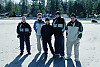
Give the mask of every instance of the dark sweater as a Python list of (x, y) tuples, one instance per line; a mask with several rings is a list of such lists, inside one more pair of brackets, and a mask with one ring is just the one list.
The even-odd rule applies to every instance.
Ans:
[(51, 40), (51, 36), (53, 35), (53, 28), (49, 23), (48, 25), (46, 24), (42, 26), (41, 31), (41, 35), (43, 40)]

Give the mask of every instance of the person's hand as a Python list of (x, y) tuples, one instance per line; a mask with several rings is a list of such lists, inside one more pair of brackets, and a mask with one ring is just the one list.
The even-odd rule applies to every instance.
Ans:
[(18, 38), (21, 36), (17, 35), (17, 39)]

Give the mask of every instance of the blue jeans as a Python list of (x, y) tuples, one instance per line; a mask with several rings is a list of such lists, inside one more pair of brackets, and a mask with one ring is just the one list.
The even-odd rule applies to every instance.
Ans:
[(47, 42), (50, 48), (51, 53), (54, 55), (55, 54), (51, 43), (51, 40), (44, 40), (42, 41), (43, 45), (43, 49), (46, 55), (48, 53)]
[(25, 41), (26, 45), (27, 52), (30, 52), (30, 42), (29, 38), (25, 38), (24, 40), (24, 37), (20, 37), (20, 49), (23, 54), (24, 48), (24, 43)]
[(54, 43), (55, 49), (55, 54), (61, 54), (59, 55), (64, 56), (64, 36), (55, 36), (55, 45)]

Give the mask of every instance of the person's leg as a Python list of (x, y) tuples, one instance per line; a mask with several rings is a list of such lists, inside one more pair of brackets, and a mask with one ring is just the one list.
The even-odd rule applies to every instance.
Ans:
[(20, 36), (20, 51), (23, 55), (24, 49), (24, 38), (21, 38)]
[(55, 55), (54, 50), (52, 46), (51, 40), (48, 40), (48, 45), (49, 43), (50, 50), (53, 55)]
[(59, 45), (58, 41), (59, 43), (59, 39), (56, 35), (55, 37), (55, 44), (54, 45), (55, 49), (55, 53), (56, 55), (59, 54)]
[(60, 54), (63, 58), (64, 56), (64, 36), (60, 36), (59, 39), (60, 37), (59, 42), (59, 46), (60, 50), (59, 48)]
[(71, 55), (73, 43), (67, 40), (66, 47), (67, 45), (67, 57), (68, 59), (71, 58)]
[(25, 38), (26, 48), (28, 53), (30, 54), (30, 41), (28, 37), (26, 40)]
[(47, 42), (48, 41), (44, 40), (42, 41), (43, 45), (43, 48), (45, 55), (48, 53)]
[(37, 35), (37, 48), (40, 53), (41, 51), (41, 46), (40, 42), (41, 36), (39, 35)]
[(79, 40), (76, 40), (74, 44), (74, 49), (75, 59), (79, 59), (79, 44), (80, 44)]

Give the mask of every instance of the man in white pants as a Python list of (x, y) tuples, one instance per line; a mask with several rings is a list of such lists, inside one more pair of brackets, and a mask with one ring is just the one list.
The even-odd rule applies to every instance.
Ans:
[(66, 29), (67, 43), (66, 42), (67, 46), (67, 58), (65, 59), (69, 60), (67, 59), (71, 59), (72, 46), (74, 45), (74, 51), (75, 57), (75, 61), (79, 61), (79, 47), (81, 36), (82, 38), (83, 27), (81, 23), (82, 22), (77, 21), (76, 15), (75, 14), (71, 14), (71, 20), (67, 25)]
[(44, 24), (45, 24), (43, 20), (42, 22), (42, 13), (38, 13), (37, 15), (38, 19), (37, 22), (36, 20), (33, 27), (36, 33), (37, 39), (37, 48), (39, 52), (40, 54), (41, 52), (41, 46), (40, 42), (41, 38), (41, 29)]

